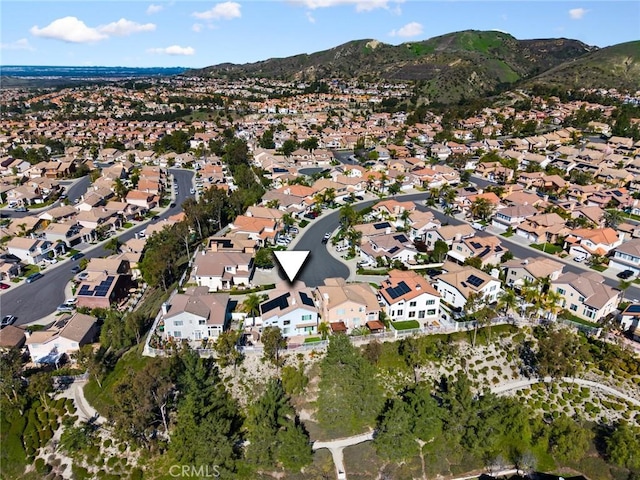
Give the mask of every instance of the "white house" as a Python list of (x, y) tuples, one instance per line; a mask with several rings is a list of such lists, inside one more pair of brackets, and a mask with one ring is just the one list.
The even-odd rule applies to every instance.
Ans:
[(27, 338), (26, 344), (33, 362), (43, 364), (56, 364), (65, 354), (68, 355), (78, 350), (84, 345), (93, 341), (97, 333), (97, 319), (93, 316), (77, 313), (72, 316), (64, 318), (56, 322), (53, 326), (46, 330), (32, 332), (26, 331)]
[(227, 327), (231, 317), (228, 310), (229, 295), (225, 293), (210, 294), (208, 287), (188, 287), (183, 294), (175, 294), (170, 301), (162, 306), (163, 315), (162, 320), (164, 328), (164, 336), (169, 338), (193, 340), (216, 339)]
[(636, 275), (640, 274), (640, 239), (632, 239), (616, 248), (613, 252), (613, 255), (610, 259), (609, 266), (620, 270), (632, 270)]
[(253, 271), (253, 259), (252, 254), (248, 253), (218, 251), (214, 252), (202, 250), (195, 258), (192, 276), (199, 286), (207, 286), (210, 291), (226, 290), (238, 285), (249, 286)]
[(447, 262), (444, 267), (447, 272), (440, 274), (437, 278), (436, 289), (441, 296), (441, 300), (455, 308), (464, 308), (468, 298), (471, 293), (481, 295), (484, 299), (484, 303), (487, 304), (497, 301), (498, 296), (501, 291), (501, 281), (493, 277), (482, 271), (470, 266), (460, 266)]
[(35, 239), (23, 237), (14, 237), (8, 242), (7, 247), (8, 253), (16, 256), (28, 264), (36, 264), (52, 256), (55, 252), (55, 244), (46, 240)]
[(283, 337), (288, 338), (295, 336), (303, 336), (317, 334), (318, 318), (318, 309), (314, 301), (311, 289), (303, 288), (304, 289), (286, 291), (278, 290), (271, 292), (268, 299), (260, 305), (260, 311), (263, 329), (267, 327), (278, 327), (281, 331)]
[(429, 283), (424, 277), (412, 271), (393, 270), (388, 273), (388, 278), (382, 282), (379, 292), (382, 303), (385, 307), (388, 317), (393, 321), (417, 320), (422, 328), (433, 323), (439, 318), (440, 294)]

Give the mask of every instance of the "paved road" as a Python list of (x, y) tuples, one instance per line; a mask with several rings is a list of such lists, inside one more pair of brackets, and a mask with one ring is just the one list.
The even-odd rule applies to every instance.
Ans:
[[(0, 308), (3, 315), (10, 314), (17, 316), (16, 326), (32, 322), (44, 317), (55, 311), (58, 306), (65, 300), (64, 289), (66, 285), (75, 275), (70, 271), (72, 266), (77, 265), (79, 260), (72, 262), (67, 260), (47, 268), (43, 273), (44, 277), (32, 283), (14, 286), (0, 294)], [(160, 215), (161, 219), (175, 214), (181, 211), (181, 203), (188, 197), (192, 183), (194, 173), (188, 170), (172, 169), (171, 171), (177, 180), (179, 187), (179, 192), (175, 200), (176, 206), (167, 210)], [(104, 256), (109, 254), (101, 244), (85, 251), (85, 258), (90, 259)], [(144, 229), (150, 221), (147, 221), (127, 231), (118, 237), (122, 243), (132, 238), (136, 233)]]
[(346, 471), (344, 465), (343, 449), (346, 447), (356, 445), (364, 442), (373, 440), (374, 436), (374, 431), (370, 431), (370, 432), (349, 437), (322, 442), (323, 441), (315, 441), (312, 447), (315, 450), (325, 448), (329, 449), (332, 455), (336, 470), (337, 478), (341, 480), (346, 478)]

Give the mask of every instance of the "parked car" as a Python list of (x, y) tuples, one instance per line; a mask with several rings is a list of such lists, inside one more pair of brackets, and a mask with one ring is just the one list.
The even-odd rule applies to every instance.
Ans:
[(77, 278), (82, 281), (83, 280), (84, 280), (88, 277), (88, 273), (87, 272), (83, 272), (79, 274)]
[(338, 252), (342, 252), (347, 250), (350, 248), (346, 245), (340, 245), (336, 247), (336, 251)]
[(75, 306), (77, 303), (77, 298), (73, 297), (68, 299), (63, 302), (68, 305), (70, 305)]
[(0, 290), (5, 290), (10, 288), (10, 285), (6, 283), (2, 282), (0, 282)]
[(79, 273), (81, 270), (81, 268), (80, 267), (76, 265), (77, 266), (75, 266), (71, 268), (71, 272), (75, 274)]
[(288, 231), (289, 231), (289, 233), (293, 234), (297, 234), (299, 233), (299, 229), (296, 227), (290, 227)]
[(74, 310), (74, 306), (63, 303), (57, 307), (57, 311), (60, 312), (71, 312)]
[(23, 207), (17, 207), (13, 210), (16, 212), (26, 212), (28, 211), (26, 207), (22, 206)]
[(331, 236), (331, 232), (326, 232), (322, 240), (322, 243), (325, 244), (327, 243)]
[(171, 204), (170, 202), (169, 208), (173, 208), (176, 207), (176, 203), (172, 202)]
[(27, 282), (25, 283), (31, 283), (43, 277), (44, 275), (41, 273), (39, 271), (28, 276), (25, 281)]
[(5, 315), (0, 322), (0, 328), (13, 324), (16, 321), (16, 317), (12, 315)]
[(623, 279), (627, 279), (633, 276), (634, 275), (634, 271), (632, 270), (626, 270), (617, 274), (617, 277)]
[(70, 257), (71, 261), (75, 261), (80, 259), (84, 257), (86, 255), (83, 253), (79, 252), (77, 253), (76, 253)]

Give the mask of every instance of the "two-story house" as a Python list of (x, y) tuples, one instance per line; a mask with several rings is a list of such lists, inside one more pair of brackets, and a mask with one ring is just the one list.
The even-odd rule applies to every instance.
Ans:
[(97, 319), (89, 315), (77, 313), (70, 317), (66, 316), (56, 321), (52, 326), (45, 330), (30, 332), (26, 331), (26, 344), (33, 362), (37, 364), (59, 364), (63, 356), (76, 352), (85, 344), (92, 343), (97, 333)]
[(441, 296), (441, 300), (445, 302), (454, 308), (459, 309), (463, 309), (471, 293), (481, 296), (484, 300), (483, 304), (490, 304), (496, 301), (501, 291), (501, 283), (499, 279), (493, 277), (482, 271), (470, 266), (462, 266), (449, 263), (445, 264), (446, 273), (442, 273), (436, 277), (436, 289)]
[(195, 256), (192, 277), (199, 286), (207, 286), (210, 291), (228, 290), (234, 286), (249, 286), (253, 273), (253, 255), (248, 253), (221, 251), (207, 251), (203, 250)]
[(565, 249), (568, 249), (569, 253), (576, 257), (585, 258), (589, 258), (593, 255), (605, 255), (615, 248), (621, 245), (625, 235), (609, 227), (592, 229), (587, 228), (575, 229), (565, 239)]
[(13, 237), (7, 244), (7, 249), (8, 253), (14, 255), (24, 262), (30, 264), (36, 264), (41, 262), (46, 258), (52, 257), (55, 253), (55, 244), (47, 240), (35, 239), (24, 237)]
[(419, 322), (421, 327), (425, 327), (437, 321), (439, 313), (440, 294), (429, 283), (424, 277), (412, 271), (391, 270), (387, 278), (381, 284), (379, 291), (382, 303), (389, 318), (393, 321), (415, 320)]
[(621, 298), (621, 291), (604, 284), (604, 277), (595, 272), (587, 272), (580, 274), (570, 272), (563, 275), (551, 283), (551, 287), (563, 298), (561, 306), (573, 314), (583, 319), (595, 322), (599, 321), (616, 310)]
[(640, 238), (636, 239), (634, 238), (625, 243), (624, 243), (613, 250), (613, 254), (610, 258), (609, 267), (622, 270), (632, 270), (636, 276), (640, 274)]
[(492, 220), (492, 225), (498, 228), (505, 229), (511, 228), (514, 229), (528, 218), (535, 216), (539, 211), (531, 205), (516, 205), (498, 209), (495, 214)]
[(501, 242), (498, 236), (491, 236), (481, 237), (476, 236), (469, 238), (464, 238), (457, 240), (452, 243), (450, 251), (448, 253), (448, 257), (457, 262), (463, 264), (468, 258), (479, 258), (482, 262), (482, 266), (495, 265), (499, 264), (502, 256), (507, 250), (501, 246)]
[(547, 277), (551, 280), (556, 280), (563, 272), (564, 264), (547, 257), (534, 257), (522, 260), (516, 259), (509, 260), (500, 266), (505, 272), (505, 283), (516, 288), (521, 287), (527, 282), (532, 283), (536, 281)]
[(322, 322), (329, 323), (333, 332), (344, 331), (349, 332), (355, 329), (366, 327), (368, 322), (378, 321), (381, 308), (372, 287), (366, 283), (347, 283), (343, 278), (329, 278), (324, 280), (324, 285), (316, 287), (315, 296), (321, 311)]
[(188, 287), (183, 294), (178, 293), (162, 306), (162, 324), (165, 337), (170, 338), (196, 341), (204, 339), (216, 339), (228, 326), (231, 316), (229, 310), (229, 295), (225, 293), (209, 293), (208, 287)]
[(268, 299), (260, 304), (260, 310), (262, 325), (263, 329), (270, 326), (280, 328), (283, 337), (288, 338), (296, 336), (305, 336), (317, 333), (318, 321), (318, 309), (315, 303), (311, 289), (303, 288), (302, 289), (290, 290), (285, 291), (279, 290), (270, 292)]

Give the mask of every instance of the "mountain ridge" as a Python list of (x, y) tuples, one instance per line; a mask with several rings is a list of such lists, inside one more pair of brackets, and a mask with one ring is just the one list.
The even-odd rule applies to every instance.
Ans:
[[(423, 40), (403, 43), (395, 46), (373, 39), (354, 40), (322, 51), (241, 64), (226, 63), (186, 71), (185, 75), (235, 79), (254, 77), (306, 82), (332, 78), (355, 79), (366, 81), (421, 81), (421, 91), (431, 102), (450, 103), (457, 102), (464, 98), (481, 97), (532, 79), (552, 69), (561, 72), (560, 65), (569, 65), (583, 57), (612, 47), (601, 49), (573, 39), (557, 38), (519, 40), (507, 33), (496, 31), (463, 30)], [(605, 75), (609, 80), (616, 85), (611, 75)], [(633, 86), (633, 78), (624, 84)]]

